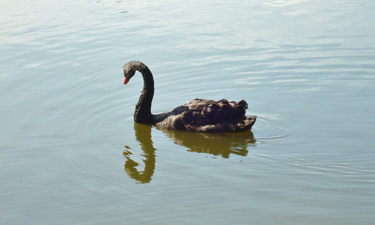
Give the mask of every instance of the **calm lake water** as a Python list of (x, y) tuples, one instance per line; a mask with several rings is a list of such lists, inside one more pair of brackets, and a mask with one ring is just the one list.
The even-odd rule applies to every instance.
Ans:
[[(4, 1), (0, 2), (1, 13), (0, 18), (0, 224), (261, 224), (374, 224), (375, 218), (375, 1), (357, 0), (329, 0), (203, 1), (136, 1), (132, 0), (82, 1)], [(134, 124), (132, 116), (144, 82), (138, 72), (127, 86), (123, 85), (122, 65), (133, 60), (139, 60), (148, 65), (155, 77), (153, 112), (167, 111), (194, 98), (245, 100), (249, 103), (248, 114), (259, 116), (252, 131), (234, 134), (203, 134), (161, 130), (151, 126)]]

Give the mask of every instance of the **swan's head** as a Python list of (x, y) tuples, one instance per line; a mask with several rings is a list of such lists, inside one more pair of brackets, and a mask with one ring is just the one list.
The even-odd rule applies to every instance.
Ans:
[(124, 79), (123, 84), (126, 85), (134, 75), (136, 71), (137, 70), (142, 72), (145, 66), (144, 64), (138, 61), (133, 61), (124, 65), (123, 70), (124, 75)]
[(128, 63), (123, 67), (124, 79), (123, 83), (125, 86), (134, 75), (136, 71), (136, 69)]

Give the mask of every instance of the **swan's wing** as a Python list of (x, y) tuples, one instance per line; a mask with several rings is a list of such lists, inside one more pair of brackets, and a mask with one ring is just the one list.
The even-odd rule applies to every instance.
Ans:
[(159, 114), (155, 115), (156, 120), (156, 126), (166, 128), (178, 129), (202, 132), (214, 132), (237, 131), (249, 130), (253, 125), (255, 123), (256, 117), (246, 117), (245, 114), (247, 107), (247, 103), (243, 100), (239, 102), (229, 102), (225, 99), (218, 101), (202, 99), (195, 99), (166, 113)]
[(190, 101), (184, 104), (183, 106), (186, 106), (190, 109), (188, 110), (196, 111), (200, 111), (204, 109), (206, 107), (212, 105), (216, 103), (214, 100), (200, 99), (196, 98), (196, 99)]
[(204, 120), (208, 124), (214, 124), (231, 119), (244, 119), (247, 107), (246, 101), (242, 100), (239, 102), (231, 101), (230, 103), (228, 100), (224, 99), (218, 101), (202, 99), (195, 99), (183, 105), (189, 107), (189, 112), (191, 112), (192, 116), (198, 120)]
[(199, 126), (187, 126), (187, 130), (195, 131), (200, 132), (234, 132), (250, 130), (254, 124), (256, 120), (257, 116), (253, 116), (251, 117), (247, 117), (244, 119), (235, 119), (224, 121), (220, 123), (216, 124), (203, 125)]

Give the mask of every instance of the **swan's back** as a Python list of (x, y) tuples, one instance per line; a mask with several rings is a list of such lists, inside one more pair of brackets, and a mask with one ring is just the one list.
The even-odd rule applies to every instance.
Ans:
[(230, 101), (223, 99), (218, 101), (202, 99), (195, 99), (182, 105), (169, 112), (159, 116), (156, 126), (184, 130), (202, 132), (228, 132), (243, 131), (251, 129), (255, 122), (257, 116), (249, 117), (245, 116), (247, 105), (246, 101), (242, 100), (239, 102)]

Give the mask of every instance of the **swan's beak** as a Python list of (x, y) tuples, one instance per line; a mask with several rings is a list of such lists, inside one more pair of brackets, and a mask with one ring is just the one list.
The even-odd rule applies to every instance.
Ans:
[(125, 77), (123, 83), (125, 85), (130, 81)]

